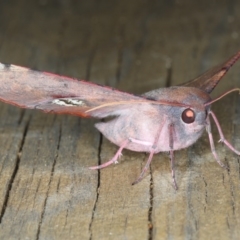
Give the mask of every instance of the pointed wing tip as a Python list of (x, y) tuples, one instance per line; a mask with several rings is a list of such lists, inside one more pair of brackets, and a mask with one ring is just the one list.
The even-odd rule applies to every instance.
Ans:
[(198, 77), (183, 84), (181, 85), (185, 86), (194, 87), (201, 89), (206, 92), (210, 94), (222, 78), (235, 63), (239, 60), (240, 56), (240, 51), (238, 51), (238, 52), (223, 63), (215, 67), (211, 68), (204, 73)]
[(230, 68), (237, 62), (240, 57), (240, 51), (237, 52), (237, 53), (230, 58), (229, 59), (226, 63), (225, 67), (227, 72), (229, 69)]

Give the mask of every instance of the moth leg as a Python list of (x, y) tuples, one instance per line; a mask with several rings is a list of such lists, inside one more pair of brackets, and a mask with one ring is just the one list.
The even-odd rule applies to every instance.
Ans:
[(240, 155), (240, 152), (233, 147), (225, 138), (224, 136), (220, 125), (215, 114), (211, 111), (209, 113), (212, 117), (217, 127), (220, 137), (220, 138), (219, 142), (223, 142), (228, 148), (238, 155)]
[(174, 159), (174, 153), (173, 149), (174, 145), (174, 124), (169, 124), (169, 142), (170, 154), (171, 170), (172, 177), (175, 190), (176, 189), (177, 190), (178, 188), (175, 177)]
[(130, 141), (134, 143), (140, 144), (141, 145), (150, 146), (153, 144), (150, 142), (144, 141), (132, 138), (129, 138)]
[(129, 142), (129, 140), (124, 141), (123, 143), (118, 150), (112, 159), (107, 162), (100, 165), (96, 166), (89, 167), (89, 169), (94, 170), (101, 169), (106, 167), (114, 163), (117, 163), (118, 158), (122, 155), (122, 150), (126, 147)]
[(141, 174), (139, 176), (132, 184), (133, 185), (137, 184), (139, 182), (143, 179), (145, 173), (148, 169), (153, 157), (155, 150), (156, 149), (154, 149), (150, 151), (150, 155), (149, 156), (146, 164), (142, 170)]
[(209, 115), (206, 120), (207, 122), (206, 130), (208, 134), (209, 138), (210, 145), (212, 153), (215, 159), (221, 167), (226, 168), (227, 170), (227, 166), (225, 164), (221, 162), (216, 152), (213, 138), (211, 130), (211, 123), (209, 117)]
[[(132, 184), (133, 185), (137, 184), (139, 182), (143, 179), (145, 173), (149, 167), (149, 166), (151, 162), (157, 146), (158, 140), (159, 140), (163, 125), (165, 124), (165, 119), (162, 124), (161, 124), (154, 142), (151, 148), (149, 156), (146, 164), (142, 170), (141, 174), (139, 176)], [(142, 141), (142, 144), (145, 145), (150, 145), (149, 142)], [(130, 139), (131, 141), (135, 139)], [(140, 144), (140, 142), (138, 139), (137, 142), (138, 140)]]

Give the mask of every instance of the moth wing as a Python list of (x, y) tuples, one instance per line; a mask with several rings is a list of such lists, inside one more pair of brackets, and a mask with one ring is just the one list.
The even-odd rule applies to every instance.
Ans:
[(240, 57), (240, 52), (238, 52), (229, 59), (226, 61), (224, 63), (212, 68), (204, 73), (198, 77), (183, 84), (182, 85), (184, 86), (195, 87), (200, 89), (206, 92), (207, 93), (211, 93), (221, 79), (233, 65)]
[(45, 112), (49, 112), (75, 115), (85, 117), (104, 117), (117, 114), (121, 109), (130, 109), (133, 103), (145, 102), (149, 100), (128, 93), (122, 92), (112, 88), (99, 85), (85, 81), (81, 81), (74, 79), (49, 73), (36, 71), (26, 68), (13, 65), (0, 64), (0, 99), (4, 102), (24, 108), (37, 109), (43, 110)]

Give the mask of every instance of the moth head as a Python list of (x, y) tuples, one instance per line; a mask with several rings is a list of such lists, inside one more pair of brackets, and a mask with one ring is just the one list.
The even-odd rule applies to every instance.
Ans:
[(210, 105), (206, 106), (204, 104), (212, 100), (209, 95), (201, 90), (192, 88), (180, 88), (178, 89), (172, 89), (171, 94), (172, 100), (185, 104), (185, 106), (180, 107), (173, 105), (169, 112), (169, 117), (170, 116), (168, 124), (172, 124), (174, 144), (174, 148), (175, 150), (187, 147), (191, 145), (197, 141), (204, 131), (207, 125), (207, 121), (208, 113), (210, 109)]
[(180, 120), (183, 125), (193, 125), (197, 123), (201, 125), (205, 125), (205, 120), (210, 107), (210, 105), (204, 105), (212, 100), (209, 94), (200, 89), (192, 87), (188, 87), (176, 86), (178, 87), (173, 87), (161, 89), (154, 90), (145, 94), (149, 98), (159, 101), (168, 101), (172, 103), (172, 109), (168, 108), (170, 115), (174, 115), (175, 122)]

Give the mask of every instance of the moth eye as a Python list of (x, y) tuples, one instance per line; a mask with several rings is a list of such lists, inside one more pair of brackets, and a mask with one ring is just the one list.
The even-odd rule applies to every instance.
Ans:
[(182, 113), (182, 118), (183, 122), (187, 123), (188, 124), (193, 123), (195, 119), (195, 113), (192, 109), (189, 108), (185, 109)]

